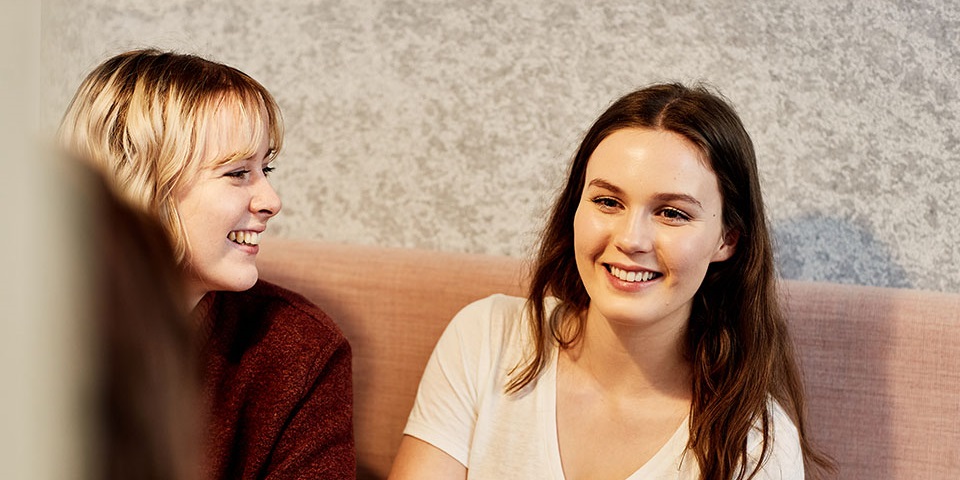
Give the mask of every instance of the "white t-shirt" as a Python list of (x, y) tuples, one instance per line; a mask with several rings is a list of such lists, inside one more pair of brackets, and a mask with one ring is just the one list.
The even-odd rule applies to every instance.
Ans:
[[(439, 341), (428, 363), (404, 433), (424, 441), (447, 453), (467, 467), (469, 479), (563, 479), (556, 424), (556, 349), (538, 380), (518, 394), (506, 395), (504, 391), (509, 371), (518, 364), (530, 340), (525, 318), (524, 298), (494, 295), (468, 305), (455, 316)], [(795, 426), (778, 404), (771, 400), (773, 450), (757, 479), (777, 479), (804, 480), (801, 450)], [(648, 479), (695, 480), (700, 476), (695, 456), (686, 452), (689, 427), (686, 419), (660, 451), (626, 480)], [(748, 436), (748, 454), (754, 459), (759, 456), (763, 435), (755, 428)], [(552, 309), (557, 302), (551, 298), (546, 308)]]

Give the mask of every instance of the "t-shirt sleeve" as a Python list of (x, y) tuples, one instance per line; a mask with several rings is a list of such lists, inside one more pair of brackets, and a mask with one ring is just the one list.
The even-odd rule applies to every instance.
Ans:
[(408, 420), (404, 433), (433, 445), (467, 467), (471, 442), (477, 421), (479, 386), (485, 375), (481, 366), (484, 348), (489, 345), (489, 325), (491, 316), (490, 299), (484, 299), (467, 306), (454, 317), (440, 338), (427, 364), (419, 386), (416, 400)]

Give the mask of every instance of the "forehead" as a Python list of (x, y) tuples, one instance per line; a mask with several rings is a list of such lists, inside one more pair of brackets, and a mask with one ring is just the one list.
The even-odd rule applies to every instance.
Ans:
[(585, 186), (593, 180), (600, 178), (627, 191), (632, 190), (661, 193), (682, 193), (698, 197), (719, 197), (717, 177), (709, 166), (704, 154), (697, 146), (679, 134), (670, 131), (635, 128), (628, 128), (615, 131), (600, 142), (588, 161), (585, 176)]
[(275, 143), (268, 114), (264, 106), (229, 98), (222, 101), (198, 120), (201, 124), (197, 130), (202, 137), (203, 147), (202, 160), (204, 164), (224, 164), (250, 157), (257, 153), (271, 149)]

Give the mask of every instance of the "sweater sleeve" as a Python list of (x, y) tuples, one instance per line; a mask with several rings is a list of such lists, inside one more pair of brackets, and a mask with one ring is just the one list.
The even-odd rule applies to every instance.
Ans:
[(301, 402), (289, 415), (271, 458), (270, 465), (264, 477), (271, 480), (312, 478), (339, 479), (356, 477), (356, 463), (352, 422), (352, 398), (351, 349), (346, 340), (340, 337), (338, 344), (330, 346), (329, 355), (320, 356), (315, 366), (316, 377)]

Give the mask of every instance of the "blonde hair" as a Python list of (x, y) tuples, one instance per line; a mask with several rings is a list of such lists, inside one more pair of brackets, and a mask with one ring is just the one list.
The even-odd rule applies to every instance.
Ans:
[[(283, 125), (279, 107), (271, 95), (261, 84), (237, 69), (192, 55), (146, 49), (122, 53), (107, 60), (92, 71), (81, 84), (63, 118), (58, 135), (61, 145), (71, 153), (89, 162), (102, 173), (122, 200), (159, 221), (173, 244), (176, 262), (183, 264), (190, 248), (177, 209), (176, 196), (200, 167), (211, 160), (223, 165), (247, 158), (255, 153), (263, 140), (263, 132), (267, 132), (272, 158), (282, 147)], [(229, 147), (211, 140), (211, 134), (228, 139)], [(224, 114), (233, 121), (228, 128), (223, 128)]]

